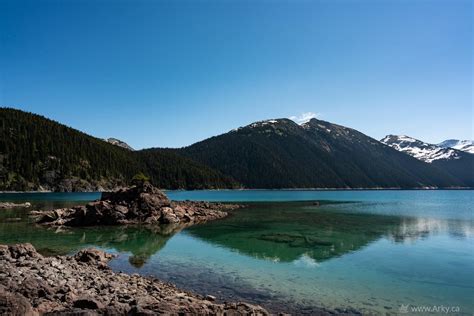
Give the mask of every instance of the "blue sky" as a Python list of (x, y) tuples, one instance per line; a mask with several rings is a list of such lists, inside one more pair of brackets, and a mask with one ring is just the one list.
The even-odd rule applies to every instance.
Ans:
[(472, 139), (473, 131), (472, 91), (473, 87), (472, 17), (473, 10), (471, 1), (450, 0), (336, 1), (236, 1), (161, 1), (157, 0), (111, 1), (44, 1), (0, 0), (0, 104), (41, 114), (98, 137), (118, 137), (136, 148), (159, 146), (180, 147), (258, 120), (301, 115), (308, 112), (317, 113), (322, 119), (355, 128), (377, 139), (389, 134), (405, 134), (430, 142), (439, 142), (448, 138)]

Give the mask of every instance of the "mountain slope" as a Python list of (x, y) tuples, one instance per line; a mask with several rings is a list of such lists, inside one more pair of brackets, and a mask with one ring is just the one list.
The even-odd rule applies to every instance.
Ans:
[(135, 154), (143, 165), (149, 176), (151, 183), (159, 183), (161, 188), (182, 189), (211, 189), (234, 188), (238, 188), (242, 187), (239, 183), (222, 173), (202, 164), (181, 156), (170, 150), (157, 148), (136, 151)]
[[(304, 131), (291, 120), (271, 121), (258, 122), (223, 135), (217, 136), (178, 151), (182, 154), (231, 176), (249, 188), (288, 188), (322, 186), (324, 182), (317, 181), (321, 175), (317, 175), (318, 166), (321, 162), (314, 158), (313, 148), (307, 145)], [(343, 187), (344, 183), (337, 180), (337, 187)]]
[(429, 186), (446, 187), (463, 185), (463, 183), (451, 175), (437, 168), (399, 152), (355, 130), (320, 120), (314, 119), (300, 126), (287, 118), (257, 122), (249, 125), (178, 150), (179, 154), (200, 162), (231, 176), (246, 186), (252, 188), (340, 188), (385, 187), (411, 188)]
[(222, 174), (188, 159), (172, 153), (164, 153), (160, 151), (149, 153), (134, 152), (103, 141), (38, 115), (7, 108), (0, 108), (0, 190), (34, 190), (43, 189), (61, 191), (87, 191), (104, 190), (129, 184), (135, 174), (142, 172), (150, 176), (154, 185), (163, 188), (226, 188), (236, 186), (235, 182)]
[(474, 141), (470, 140), (462, 140), (450, 139), (442, 142), (438, 144), (439, 147), (448, 148), (448, 147), (473, 154), (474, 154)]
[(474, 155), (469, 153), (458, 150), (453, 148), (440, 146), (426, 143), (408, 136), (402, 135), (388, 135), (380, 141), (401, 152), (403, 152), (429, 164), (435, 166), (461, 180), (465, 186), (474, 187)]

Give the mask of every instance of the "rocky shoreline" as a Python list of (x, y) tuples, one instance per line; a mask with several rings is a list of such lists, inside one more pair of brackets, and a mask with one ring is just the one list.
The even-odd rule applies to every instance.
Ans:
[(84, 205), (47, 211), (34, 211), (30, 213), (37, 218), (37, 223), (46, 225), (59, 226), (74, 226), (122, 225), (137, 224), (155, 224), (198, 223), (227, 217), (228, 211), (241, 207), (237, 205), (217, 203), (182, 201), (170, 201), (163, 192), (148, 183), (140, 185), (110, 193), (103, 193), (102, 198)]
[(85, 249), (72, 256), (42, 257), (31, 244), (0, 245), (0, 315), (137, 315), (176, 314), (227, 315), (268, 315), (267, 311), (261, 307), (244, 303), (216, 303), (214, 297), (209, 295), (205, 297), (183, 291), (170, 284), (152, 278), (113, 272), (106, 264), (113, 256), (102, 251), (94, 249)]

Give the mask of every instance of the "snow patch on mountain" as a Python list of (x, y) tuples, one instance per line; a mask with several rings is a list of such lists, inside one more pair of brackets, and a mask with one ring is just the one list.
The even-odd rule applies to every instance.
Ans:
[(452, 159), (460, 159), (459, 153), (457, 150), (450, 148), (444, 148), (437, 145), (426, 143), (411, 137), (404, 135), (389, 135), (381, 140), (381, 142), (397, 150), (408, 154), (424, 162), (431, 163), (436, 160), (445, 159), (445, 160)]
[(268, 125), (270, 125), (278, 123), (278, 120), (272, 119), (268, 120), (266, 120), (257, 122), (250, 124), (250, 127), (254, 128), (256, 127), (260, 127)]
[[(269, 120), (264, 120), (255, 122), (248, 125), (239, 127), (240, 128), (233, 129), (229, 132), (235, 132), (243, 130), (252, 129), (250, 130), (257, 129), (259, 133), (269, 133), (276, 130), (281, 125), (282, 121), (281, 119), (267, 119)], [(262, 128), (267, 128), (263, 130), (259, 130)]]
[(474, 141), (470, 140), (464, 140), (450, 139), (442, 142), (437, 145), (444, 148), (451, 148), (474, 154)]

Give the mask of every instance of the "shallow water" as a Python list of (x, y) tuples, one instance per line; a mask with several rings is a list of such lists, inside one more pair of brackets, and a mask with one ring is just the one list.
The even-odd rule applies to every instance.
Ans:
[[(155, 276), (202, 294), (212, 294), (223, 300), (240, 299), (262, 304), (273, 310), (285, 309), (294, 312), (311, 312), (315, 307), (338, 308), (354, 308), (363, 312), (397, 314), (401, 305), (459, 307), (461, 313), (472, 315), (474, 291), (474, 223), (473, 206), (474, 191), (169, 191), (169, 197), (180, 200), (244, 201), (249, 207), (237, 211), (225, 219), (183, 229), (179, 227), (117, 227), (69, 229), (48, 229), (30, 224), (26, 209), (0, 210), (0, 243), (31, 242), (44, 254), (58, 254), (71, 253), (81, 248), (93, 245), (118, 253), (119, 257), (111, 262), (112, 269)], [(96, 198), (98, 194), (56, 194), (18, 194), (0, 195), (0, 200), (31, 201), (34, 208), (52, 208), (80, 203)], [(322, 202), (319, 206), (313, 204), (314, 199)]]

